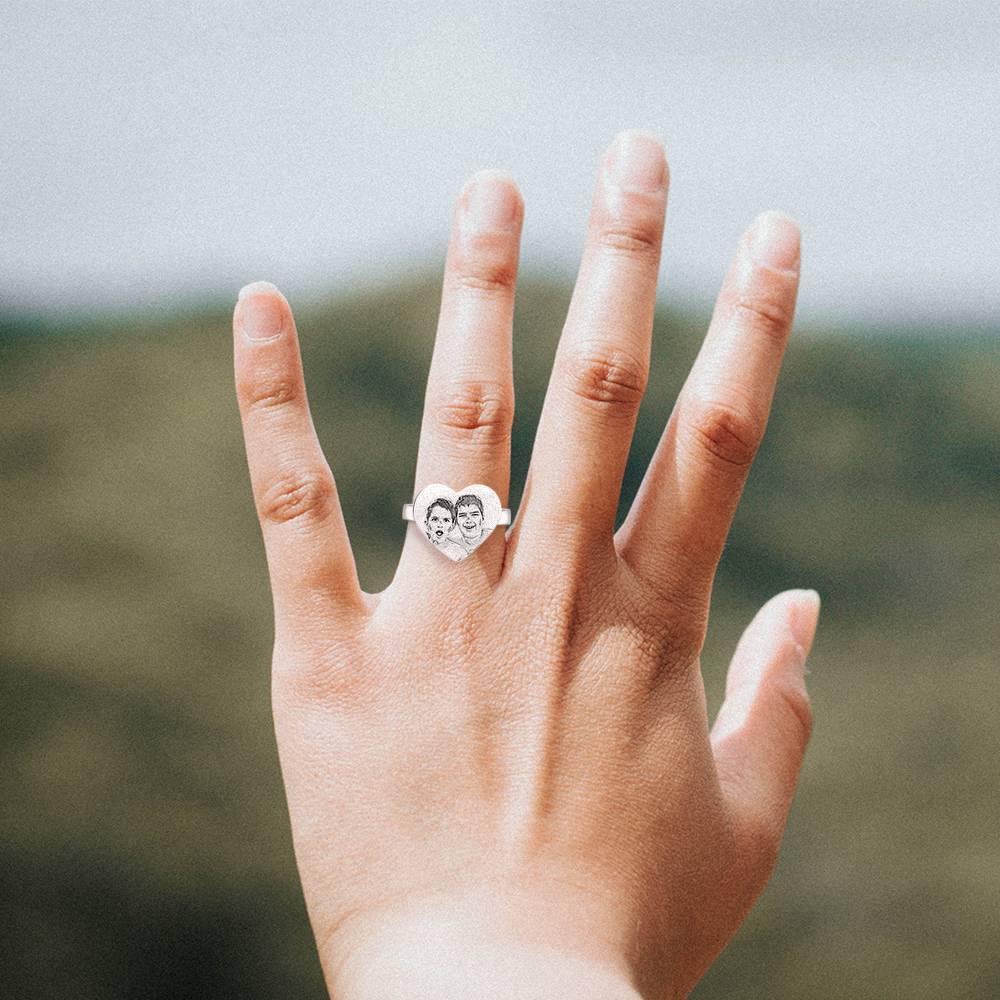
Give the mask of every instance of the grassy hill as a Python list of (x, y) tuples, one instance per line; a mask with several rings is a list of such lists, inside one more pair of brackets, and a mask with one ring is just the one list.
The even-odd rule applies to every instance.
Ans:
[[(0, 316), (0, 476), (4, 530), (0, 534), (0, 703), (3, 707), (0, 836), (0, 964), (5, 995), (14, 998), (318, 998), (325, 995), (296, 875), (269, 714), (271, 611), (264, 556), (249, 489), (232, 377), (230, 304), (180, 317), (49, 329)], [(800, 331), (793, 338), (768, 431), (720, 568), (704, 668), (712, 712), (719, 703), (727, 659), (741, 630), (763, 599), (788, 586), (816, 586), (825, 601), (810, 674), (817, 726), (776, 877), (737, 938), (696, 991), (695, 997), (993, 998), (1000, 995), (1000, 963), (993, 929), (1000, 890), (998, 760), (1000, 537), (997, 498), (1000, 464), (1000, 340)], [(313, 417), (339, 486), (364, 588), (376, 591), (390, 580), (406, 526), (394, 515), (411, 490), (419, 420), (440, 291), (436, 278), (361, 292), (297, 314)], [(511, 507), (516, 507), (569, 289), (524, 281), (515, 320), (516, 416)], [(623, 517), (698, 345), (707, 316), (658, 314), (650, 387), (642, 409), (623, 495)]]

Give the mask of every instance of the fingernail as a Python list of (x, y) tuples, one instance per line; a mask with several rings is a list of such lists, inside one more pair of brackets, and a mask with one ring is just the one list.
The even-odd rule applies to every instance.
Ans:
[(241, 288), (238, 295), (238, 300), (242, 299), (246, 296), (259, 292), (271, 292), (280, 294), (280, 290), (273, 283), (266, 281), (260, 280), (247, 284)]
[(627, 130), (618, 134), (608, 151), (607, 169), (610, 179), (618, 186), (625, 189), (651, 193), (661, 191), (666, 185), (666, 162), (662, 146), (652, 135), (636, 130)]
[(798, 225), (789, 217), (777, 211), (770, 211), (760, 214), (752, 225), (750, 232), (749, 249), (752, 257), (758, 263), (775, 269), (798, 272), (800, 263), (800, 233)]
[(277, 287), (270, 283), (261, 281), (248, 284), (241, 289), (238, 298), (240, 317), (240, 324), (244, 335), (249, 341), (257, 343), (273, 340), (280, 336), (284, 323), (284, 312)]
[(520, 202), (516, 186), (508, 175), (498, 170), (484, 170), (476, 173), (467, 183), (462, 193), (463, 205), (462, 223), (465, 230), (480, 232), (501, 231), (513, 231), (517, 226)]
[(801, 590), (796, 592), (797, 598), (794, 602), (789, 622), (789, 626), (799, 654), (799, 669), (804, 669), (806, 659), (813, 643), (817, 626), (821, 602), (819, 594), (814, 590)]

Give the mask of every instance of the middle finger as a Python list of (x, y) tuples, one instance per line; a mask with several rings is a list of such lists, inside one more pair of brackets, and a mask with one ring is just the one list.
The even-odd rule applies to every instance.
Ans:
[(533, 553), (602, 543), (613, 552), (613, 533), (622, 480), (640, 403), (646, 386), (669, 174), (661, 143), (646, 133), (630, 129), (619, 134), (606, 153), (593, 200), (584, 253), (541, 414), (530, 469), (511, 541)]

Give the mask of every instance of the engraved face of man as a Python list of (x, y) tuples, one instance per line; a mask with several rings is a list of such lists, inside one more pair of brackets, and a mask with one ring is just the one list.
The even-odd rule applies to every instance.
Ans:
[(463, 537), (470, 541), (478, 540), (482, 534), (484, 513), (481, 500), (476, 496), (468, 494), (458, 498), (456, 505), (456, 512), (459, 528)]
[(427, 508), (425, 526), (427, 535), (431, 542), (438, 545), (446, 539), (452, 530), (454, 523), (453, 509), (448, 501), (444, 499), (437, 499)]

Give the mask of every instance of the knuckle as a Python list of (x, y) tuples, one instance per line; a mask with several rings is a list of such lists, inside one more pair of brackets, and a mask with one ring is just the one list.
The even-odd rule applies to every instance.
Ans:
[(698, 601), (682, 597), (673, 589), (660, 591), (650, 600), (649, 584), (645, 582), (631, 603), (631, 620), (636, 633), (643, 637), (642, 647), (654, 664), (656, 676), (665, 677), (697, 665), (704, 642), (707, 625), (707, 613)]
[(775, 695), (779, 698), (792, 725), (796, 727), (798, 735), (803, 746), (809, 741), (813, 727), (813, 712), (810, 698), (804, 685), (795, 683), (778, 683), (774, 689)]
[(595, 407), (605, 415), (634, 416), (640, 405), (648, 379), (648, 367), (623, 350), (597, 345), (584, 345), (568, 354), (564, 362), (567, 382), (572, 393), (588, 405)]
[(696, 666), (703, 647), (707, 628), (706, 615), (701, 609), (677, 610), (668, 608), (658, 621), (650, 621), (647, 611), (645, 631), (653, 636), (659, 656), (666, 668), (671, 664), (678, 667)]
[(325, 636), (317, 640), (309, 650), (303, 652), (280, 649), (276, 644), (272, 666), (272, 687), (274, 695), (296, 706), (306, 703), (347, 712), (363, 711), (374, 703), (378, 695), (381, 680), (377, 670), (362, 667), (364, 649), (359, 639), (364, 624), (352, 623), (340, 640), (331, 640)]
[(269, 523), (282, 524), (294, 521), (313, 522), (324, 520), (334, 503), (335, 488), (330, 477), (320, 471), (304, 473), (290, 473), (281, 475), (263, 489), (258, 500), (258, 510), (262, 520)]
[(734, 403), (712, 400), (698, 402), (691, 405), (687, 417), (686, 424), (695, 447), (704, 454), (708, 454), (714, 462), (740, 470), (747, 470), (752, 463), (763, 432), (762, 421), (746, 407)]
[(649, 665), (653, 677), (662, 679), (686, 671), (697, 664), (701, 641), (696, 628), (688, 624), (687, 620), (667, 614), (655, 617), (647, 612), (632, 616), (630, 629), (635, 647), (642, 660)]
[(783, 341), (791, 328), (793, 316), (792, 308), (783, 296), (773, 293), (762, 292), (752, 296), (744, 295), (737, 298), (733, 307), (734, 316), (739, 320), (746, 323), (756, 332), (774, 340)]
[(452, 279), (457, 287), (464, 291), (491, 296), (501, 295), (508, 296), (513, 293), (516, 282), (516, 266), (508, 256), (491, 259), (483, 257), (470, 262), (454, 274)]
[(647, 221), (636, 220), (629, 223), (605, 227), (598, 233), (596, 241), (599, 248), (613, 255), (647, 260), (651, 258), (658, 258), (660, 250), (660, 226), (651, 220)]
[(318, 704), (331, 708), (359, 711), (371, 704), (378, 687), (375, 677), (370, 673), (363, 671), (350, 659), (339, 660), (325, 656), (291, 668), (276, 667), (272, 669), (272, 684), (288, 699), (309, 704)]
[(449, 385), (443, 393), (442, 401), (435, 408), (437, 426), (458, 443), (491, 444), (503, 443), (510, 436), (514, 405), (510, 391), (499, 383), (483, 381), (464, 381)]
[(264, 378), (257, 378), (242, 387), (242, 396), (247, 412), (262, 412), (277, 409), (293, 402), (300, 396), (296, 382), (286, 376), (272, 376)]
[[(603, 594), (597, 595), (593, 577), (600, 577), (600, 573), (594, 573), (589, 577), (578, 571), (584, 564), (586, 558), (566, 548), (563, 552), (563, 572), (550, 576), (541, 565), (529, 570), (524, 580), (525, 594), (529, 600), (531, 611), (521, 619), (524, 627), (520, 634), (525, 647), (540, 662), (565, 663), (578, 643), (586, 639), (593, 617), (594, 601), (603, 599)], [(518, 612), (513, 608), (506, 608), (512, 623)]]

